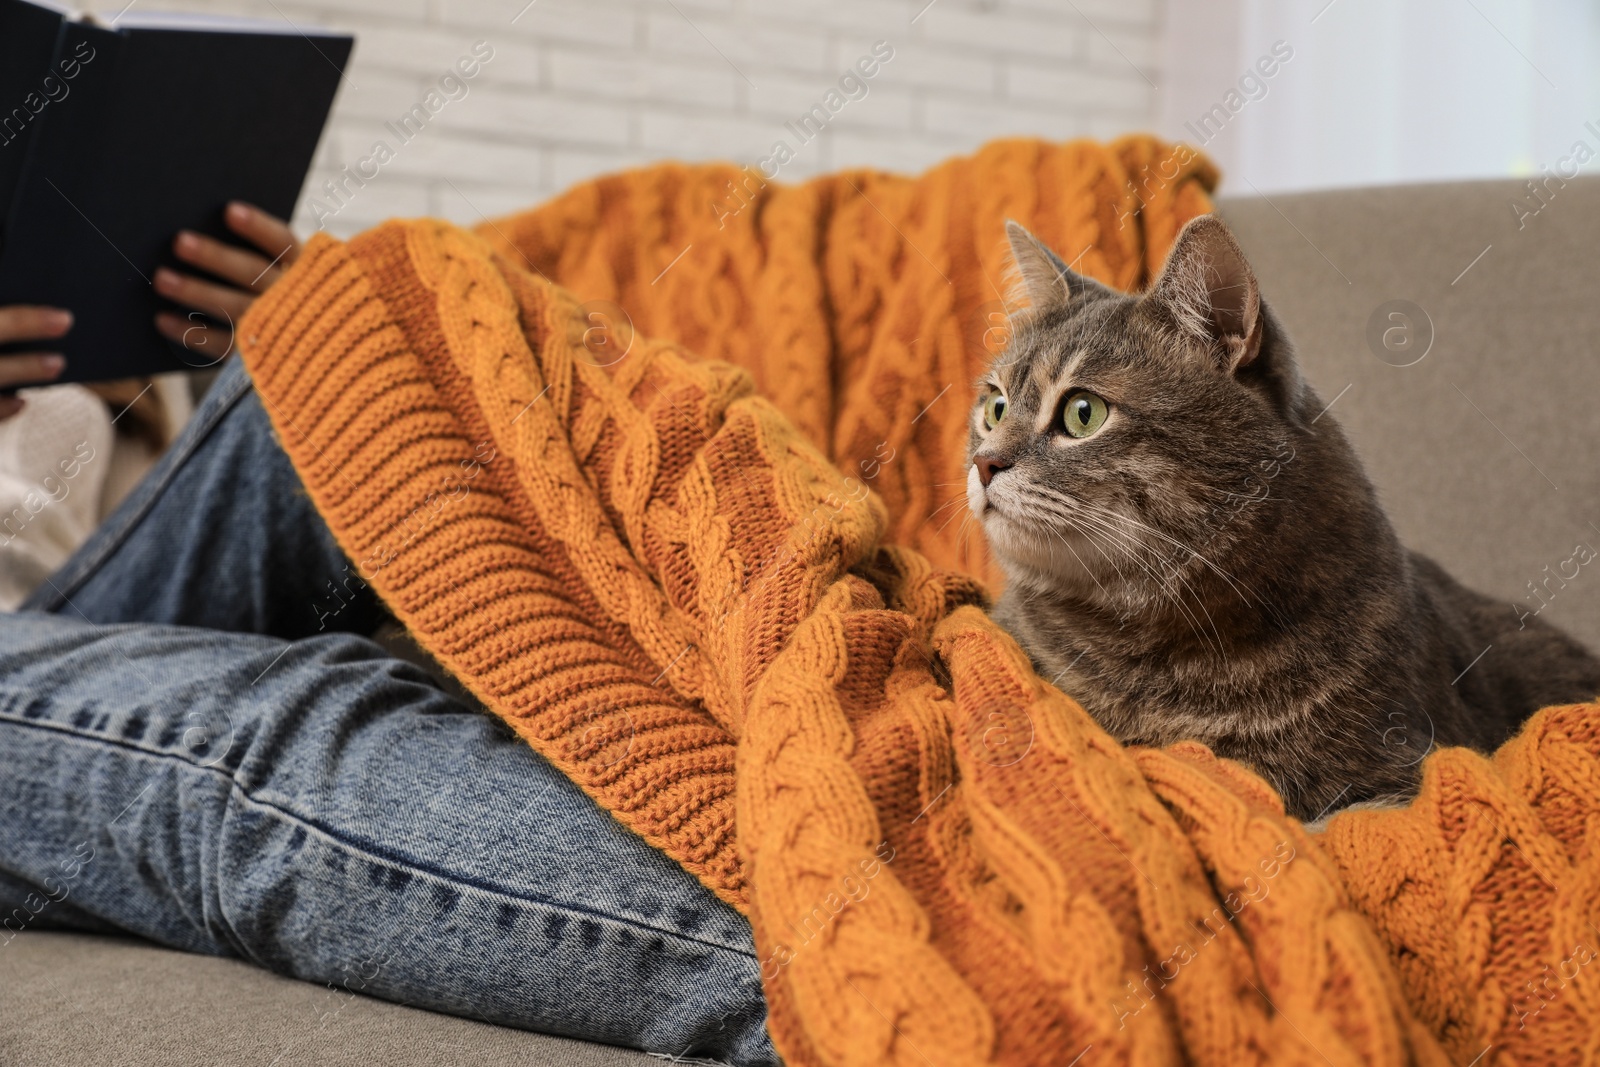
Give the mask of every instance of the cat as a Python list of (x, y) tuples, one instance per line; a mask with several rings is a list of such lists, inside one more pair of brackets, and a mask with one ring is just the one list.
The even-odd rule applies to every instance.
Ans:
[(1460, 585), (1433, 561), (1402, 548), (1338, 422), (1298, 370), (1292, 345), (1225, 222), (1210, 214), (1193, 219), (1178, 236), (1160, 275), (1144, 295), (1124, 295), (1075, 272), (1015, 221), (1006, 227), (1026, 307), (1012, 318), (1010, 340), (978, 385), (968, 448), (967, 499), (1007, 580), (991, 614), (1029, 654), (1040, 674), (1076, 698), (1105, 729), (1125, 744), (1162, 745), (1190, 738), (1251, 767), (1278, 790), (1289, 813), (1309, 822), (1345, 806), (1402, 803), (1418, 788), (1422, 758), (1436, 745), (1461, 745), (1492, 752), (1539, 706), (1588, 700), (1600, 693), (1600, 661), (1563, 632)]

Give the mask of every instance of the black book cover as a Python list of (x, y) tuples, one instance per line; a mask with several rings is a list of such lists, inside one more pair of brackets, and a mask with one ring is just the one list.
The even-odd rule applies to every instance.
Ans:
[(194, 273), (171, 255), (171, 242), (181, 228), (239, 243), (224, 226), (223, 211), (229, 200), (245, 200), (285, 219), (292, 214), (353, 44), (351, 37), (301, 33), (286, 25), (281, 33), (133, 25), (111, 30), (86, 22), (63, 21), (53, 53), (40, 68), (51, 71), (67, 60), (78, 63), (68, 94), (33, 115), (26, 154), (0, 233), (0, 302), (62, 306), (74, 313), (74, 329), (61, 341), (10, 346), (12, 350), (47, 348), (65, 353), (68, 367), (58, 381), (105, 380), (203, 366), (214, 361), (167, 342), (152, 323), (158, 310), (183, 310), (156, 295), (150, 283), (159, 264)]
[(60, 12), (19, 0), (0, 0), (0, 109), (0, 176), (0, 209), (9, 204), (16, 188), (37, 116), (71, 90), (70, 81), (63, 79), (53, 63), (64, 19)]

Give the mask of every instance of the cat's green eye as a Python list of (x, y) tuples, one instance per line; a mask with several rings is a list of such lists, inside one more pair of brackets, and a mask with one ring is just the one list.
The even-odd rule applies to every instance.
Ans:
[(997, 390), (990, 393), (984, 405), (984, 419), (986, 428), (993, 430), (1000, 422), (1004, 416), (1007, 404), (1004, 394)]
[(1098, 431), (1104, 423), (1109, 413), (1108, 405), (1101, 396), (1085, 390), (1077, 390), (1067, 396), (1063, 409), (1062, 422), (1066, 433), (1075, 438), (1086, 438)]

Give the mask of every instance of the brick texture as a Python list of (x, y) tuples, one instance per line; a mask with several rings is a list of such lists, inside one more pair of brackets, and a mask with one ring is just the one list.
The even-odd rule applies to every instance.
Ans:
[[(743, 0), (162, 0), (162, 9), (234, 14), (354, 32), (358, 44), (294, 221), (299, 230), (349, 235), (395, 215), (435, 214), (468, 223), (537, 202), (584, 178), (668, 157), (758, 163), (782, 140), (795, 150), (780, 176), (788, 181), (848, 165), (915, 171), (1000, 135), (1106, 136), (1156, 125), (1164, 0)], [(473, 77), (442, 88), (443, 105), (403, 144), (388, 127), (419, 104), (478, 42), (494, 51)], [(381, 139), (393, 153), (362, 186), (342, 176), (345, 167), (357, 172)], [(859, 83), (848, 77), (879, 40), (893, 48), (893, 57)], [(820, 134), (802, 144), (787, 125), (818, 106), (828, 121)], [(118, 0), (94, 6), (106, 18), (123, 6)], [(331, 180), (343, 186), (337, 197), (325, 190)]]

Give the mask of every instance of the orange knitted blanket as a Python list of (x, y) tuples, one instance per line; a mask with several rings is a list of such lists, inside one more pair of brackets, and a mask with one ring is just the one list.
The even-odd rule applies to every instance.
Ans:
[(321, 236), (240, 325), (241, 349), (286, 449), (341, 544), (407, 628), (496, 714), (617, 817), (751, 918), (778, 1048), (790, 1064), (1575, 1063), (1600, 1059), (1600, 931), (1600, 719), (1589, 706), (1546, 710), (1492, 759), (1448, 749), (1429, 757), (1422, 794), (1406, 811), (1346, 813), (1310, 836), (1257, 777), (1195, 745), (1125, 750), (1047, 681), (979, 607), (986, 561), (957, 518), (969, 383), (1002, 340), (1003, 219), (1014, 216), (1101, 280), (1130, 289), (1147, 281), (1181, 222), (1209, 208), (1210, 164), (1137, 137), (1109, 145), (1002, 142), (913, 178), (857, 171), (783, 187), (728, 166), (661, 166), (591, 182), (538, 209), (467, 232), (436, 220), (388, 224), (345, 244)]

